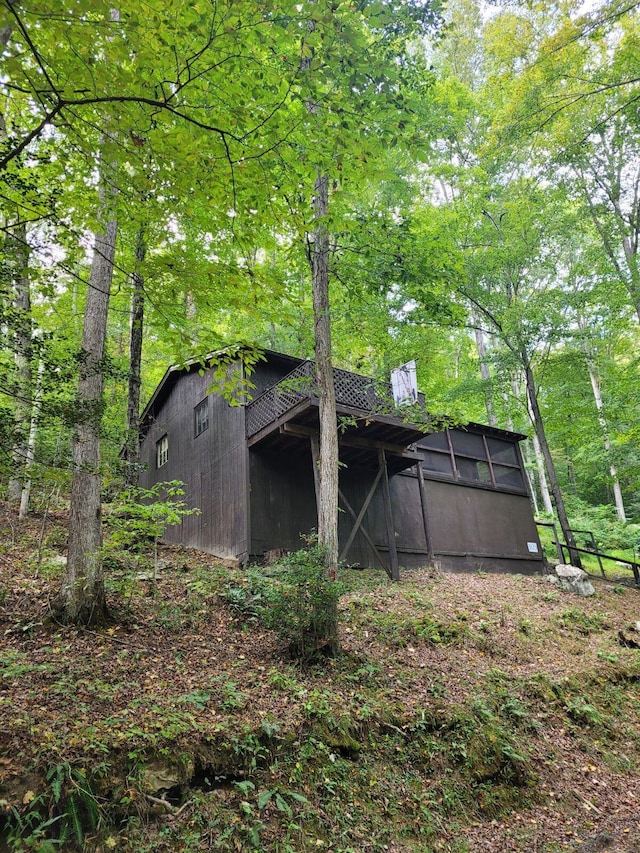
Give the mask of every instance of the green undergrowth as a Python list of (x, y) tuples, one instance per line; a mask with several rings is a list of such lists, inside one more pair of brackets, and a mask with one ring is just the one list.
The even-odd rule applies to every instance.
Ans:
[[(9, 816), (8, 837), (14, 849), (47, 850), (100, 838), (103, 844), (134, 850), (155, 849), (159, 839), (185, 850), (203, 849), (205, 838), (215, 838), (211, 849), (303, 850), (326, 846), (341, 851), (359, 850), (365, 838), (371, 850), (382, 850), (394, 837), (432, 841), (441, 835), (445, 821), (481, 812), (492, 817), (535, 800), (536, 779), (526, 745), (519, 742), (517, 731), (521, 721), (503, 708), (478, 701), (471, 706), (428, 709), (408, 717), (402, 709), (361, 693), (345, 708), (343, 697), (323, 688), (302, 696), (300, 725), (294, 730), (282, 730), (275, 721), (249, 731), (230, 725), (214, 734), (201, 725), (180, 748), (181, 737), (192, 720), (185, 714), (181, 724), (172, 723), (171, 744), (150, 749), (141, 730), (128, 730), (119, 719), (122, 743), (111, 750), (99, 768), (56, 761), (39, 777), (45, 766), (34, 767), (30, 788)], [(153, 817), (179, 807), (184, 799), (197, 806), (186, 821), (159, 828)], [(144, 795), (149, 767), (161, 767), (169, 787), (153, 799)], [(169, 810), (156, 802), (161, 799), (170, 804)]]
[[(270, 568), (266, 581), (255, 572), (197, 565), (178, 549), (153, 590), (122, 567), (109, 579), (117, 604), (113, 626), (95, 634), (94, 650), (109, 662), (99, 669), (91, 656), (78, 657), (76, 645), (87, 635), (42, 624), (33, 614), (17, 617), (10, 630), (17, 640), (0, 661), (0, 728), (16, 770), (0, 784), (0, 848), (18, 851), (251, 851), (356, 853), (387, 850), (468, 852), (463, 829), (472, 824), (498, 822), (545, 803), (548, 782), (565, 757), (551, 733), (559, 733), (586, 765), (591, 761), (621, 773), (640, 773), (640, 659), (630, 650), (620, 648), (605, 599), (582, 602), (540, 584), (531, 597), (549, 606), (549, 616), (520, 609), (516, 600), (497, 605), (489, 597), (475, 609), (462, 598), (446, 600), (446, 583), (439, 576), (392, 586), (375, 573), (345, 571), (341, 615), (342, 653), (332, 657), (314, 654), (328, 630), (313, 608), (338, 599), (313, 564)], [(598, 644), (592, 665), (576, 671), (545, 667), (545, 654), (572, 656), (588, 642)], [(461, 660), (483, 662), (471, 688), (460, 689), (447, 671)], [(47, 696), (27, 690), (18, 706), (12, 695), (37, 678)], [(518, 668), (502, 661), (505, 648), (525, 661), (541, 663)], [(264, 610), (276, 601), (281, 631)], [(224, 667), (214, 655), (218, 648), (225, 650)], [(44, 718), (47, 702), (58, 710)], [(617, 601), (636, 592), (611, 595)]]
[[(187, 694), (170, 715), (149, 700), (143, 724), (128, 724), (126, 712), (107, 720), (104, 729), (88, 728), (81, 733), (85, 758), (65, 759), (66, 740), (60, 731), (28, 770), (26, 791), (6, 814), (4, 834), (10, 849), (46, 851), (57, 849), (179, 850), (252, 850), (297, 851), (323, 849), (339, 851), (384, 850), (394, 841), (405, 840), (410, 849), (464, 851), (464, 842), (454, 840), (451, 827), (474, 820), (492, 820), (540, 802), (539, 771), (542, 763), (561, 760), (547, 747), (541, 751), (541, 734), (546, 726), (561, 727), (583, 745), (585, 754), (600, 755), (610, 762), (616, 739), (629, 736), (620, 723), (638, 698), (629, 689), (640, 681), (640, 665), (607, 664), (599, 672), (555, 681), (540, 675), (514, 680), (499, 669), (490, 670), (472, 699), (462, 704), (436, 700), (411, 712), (381, 688), (379, 671), (347, 656), (334, 665), (332, 687), (313, 682), (295, 667), (275, 668), (267, 675), (270, 688), (299, 710), (295, 727), (283, 728), (276, 718), (265, 719), (257, 728), (243, 724), (241, 709), (229, 708), (225, 718), (212, 727), (195, 718), (190, 710), (211, 701), (207, 693)], [(150, 773), (166, 779), (166, 785), (148, 796)], [(3, 674), (23, 675), (16, 660), (3, 666)], [(168, 820), (188, 804), (180, 819)], [(108, 743), (104, 740), (108, 731), (117, 732)]]

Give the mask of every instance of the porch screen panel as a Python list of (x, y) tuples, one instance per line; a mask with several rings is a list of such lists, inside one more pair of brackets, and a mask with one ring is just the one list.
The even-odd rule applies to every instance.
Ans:
[(442, 431), (427, 436), (419, 441), (419, 447), (423, 452), (423, 459), (422, 466), (425, 471), (438, 474), (439, 475), (453, 478), (454, 474), (453, 462), (450, 449), (447, 431)]
[(451, 431), (451, 439), (455, 455), (461, 455), (478, 459), (486, 459), (486, 454), (483, 440), (481, 435), (472, 433), (467, 433), (459, 431)]
[(473, 432), (462, 429), (448, 429), (427, 436), (417, 444), (423, 455), (423, 470), (428, 474), (497, 489), (514, 489), (520, 491), (526, 491), (516, 443), (507, 439), (491, 437), (479, 432)]
[(425, 451), (423, 458), (423, 468), (428, 471), (435, 472), (451, 477), (453, 476), (453, 472), (450, 454), (431, 451)]
[(508, 467), (494, 464), (493, 469), (496, 482), (499, 485), (508, 486), (522, 489), (523, 487), (522, 475), (520, 469), (513, 467)]
[(516, 454), (515, 445), (509, 442), (498, 439), (491, 438), (487, 438), (487, 444), (492, 461), (504, 464), (518, 466), (518, 462)]
[(466, 480), (482, 482), (492, 484), (491, 472), (487, 461), (456, 456), (456, 464), (460, 478)]
[(497, 485), (510, 487), (524, 490), (525, 488), (515, 444), (495, 438), (487, 438), (487, 445), (492, 463), (495, 480)]

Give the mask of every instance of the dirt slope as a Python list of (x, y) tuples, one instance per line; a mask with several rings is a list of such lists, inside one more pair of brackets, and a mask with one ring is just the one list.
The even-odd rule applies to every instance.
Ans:
[(62, 849), (116, 850), (415, 851), (640, 851), (640, 650), (620, 645), (619, 631), (632, 638), (631, 626), (640, 618), (640, 591), (596, 582), (596, 596), (584, 600), (556, 590), (542, 578), (411, 572), (394, 586), (378, 573), (345, 570), (348, 591), (340, 602), (342, 657), (303, 669), (288, 658), (276, 635), (263, 627), (243, 597), (228, 592), (248, 589), (245, 573), (190, 550), (164, 549), (156, 594), (134, 560), (112, 564), (108, 580), (113, 623), (94, 632), (52, 624), (49, 605), (58, 586), (65, 538), (63, 514), (48, 522), (37, 559), (42, 520), (34, 517), (22, 526), (3, 508), (0, 527), (0, 808), (6, 819), (4, 832), (14, 849), (55, 849), (45, 846), (60, 838)]

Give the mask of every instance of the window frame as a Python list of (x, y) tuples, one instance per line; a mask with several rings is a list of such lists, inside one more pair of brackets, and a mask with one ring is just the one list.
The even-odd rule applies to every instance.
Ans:
[[(425, 439), (427, 443), (418, 445), (418, 449), (429, 456), (437, 454), (447, 459), (450, 472), (424, 466), (428, 459), (424, 459), (422, 465), (425, 476), (436, 479), (441, 479), (467, 485), (498, 490), (514, 491), (525, 494), (528, 490), (517, 442), (502, 438), (497, 439), (502, 446), (493, 448), (493, 457), (490, 442), (492, 437), (480, 432), (460, 430), (451, 430), (447, 428), (444, 432), (446, 439), (446, 448), (442, 446), (445, 442), (440, 438), (434, 439), (434, 445), (428, 443), (429, 435)], [(477, 436), (481, 441), (482, 452), (479, 443), (475, 452), (455, 449), (455, 432)], [(508, 470), (518, 474), (519, 484), (501, 482), (495, 472)], [(513, 449), (515, 462), (507, 462), (497, 458), (505, 450), (504, 445), (510, 445)], [(474, 463), (477, 468), (478, 477), (465, 475), (461, 471), (471, 468)], [(443, 433), (433, 433), (432, 436), (439, 436)], [(489, 475), (483, 478), (482, 473)]]
[(156, 469), (159, 469), (168, 463), (169, 453), (169, 449), (168, 434), (166, 433), (156, 441)]
[[(196, 438), (203, 433), (209, 428), (210, 421), (209, 410), (209, 396), (207, 396), (194, 407), (194, 438)], [(204, 412), (205, 418), (201, 417)]]

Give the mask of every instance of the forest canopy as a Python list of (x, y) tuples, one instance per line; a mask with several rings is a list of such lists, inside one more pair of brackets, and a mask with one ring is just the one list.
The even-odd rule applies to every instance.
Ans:
[[(305, 358), (317, 355), (318, 303), (312, 302), (320, 262), (325, 263), (331, 358), (335, 364), (388, 381), (391, 368), (413, 359), (430, 410), (526, 433), (525, 454), (535, 509), (565, 527), (594, 529), (608, 547), (633, 547), (640, 519), (638, 429), (638, 323), (640, 319), (640, 126), (638, 122), (640, 25), (637, 5), (610, 0), (585, 12), (578, 3), (484, 5), (471, 0), (440, 3), (321, 0), (292, 2), (150, 0), (121, 7), (95, 0), (3, 2), (0, 7), (0, 168), (2, 172), (0, 475), (4, 495), (24, 512), (56, 500), (97, 507), (136, 480), (138, 414), (167, 367), (227, 346), (267, 347)], [(70, 541), (70, 554), (98, 553), (100, 520), (91, 540)]]

